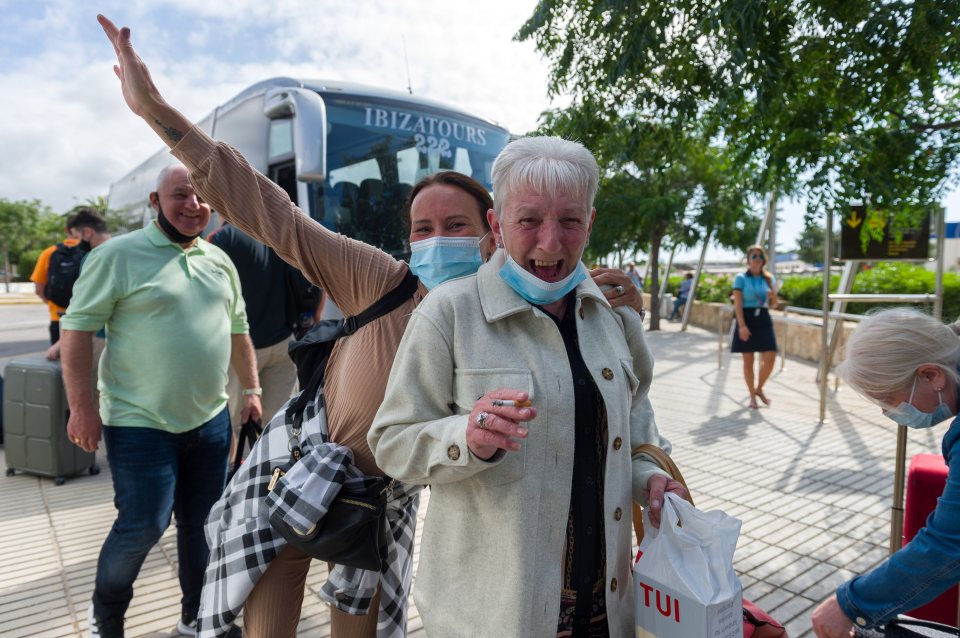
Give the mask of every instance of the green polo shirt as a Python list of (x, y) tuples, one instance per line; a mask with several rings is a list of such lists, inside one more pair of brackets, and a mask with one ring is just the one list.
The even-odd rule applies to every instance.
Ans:
[(200, 238), (187, 251), (169, 240), (153, 222), (145, 228), (110, 240), (91, 252), (76, 283), (69, 308), (60, 325), (67, 330), (95, 331), (105, 324), (108, 342), (99, 367), (100, 413), (105, 425), (151, 427), (178, 434), (203, 425), (225, 407), (227, 398), (225, 391), (231, 352), (231, 334), (249, 333), (238, 275), (227, 254)]

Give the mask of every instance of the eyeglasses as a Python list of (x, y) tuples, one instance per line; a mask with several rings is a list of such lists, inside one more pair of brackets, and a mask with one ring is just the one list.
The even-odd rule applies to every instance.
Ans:
[(762, 255), (758, 253), (754, 253), (749, 256), (749, 259), (754, 260), (762, 260), (763, 256)]

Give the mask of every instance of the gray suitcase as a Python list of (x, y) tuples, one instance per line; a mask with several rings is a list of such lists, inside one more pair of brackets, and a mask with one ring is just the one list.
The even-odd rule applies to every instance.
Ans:
[(93, 475), (99, 472), (94, 453), (85, 452), (69, 441), (66, 428), (69, 412), (59, 362), (47, 360), (41, 356), (11, 360), (4, 370), (3, 404), (4, 446), (8, 477), (18, 470), (37, 475), (54, 477), (56, 484), (63, 484), (66, 477), (86, 471)]

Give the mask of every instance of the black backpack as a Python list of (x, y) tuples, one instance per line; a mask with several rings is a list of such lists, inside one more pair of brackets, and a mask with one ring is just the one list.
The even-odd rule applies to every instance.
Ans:
[(69, 305), (74, 285), (80, 273), (81, 262), (86, 252), (80, 245), (70, 246), (58, 242), (56, 250), (50, 255), (46, 283), (44, 287), (44, 296), (58, 306), (65, 308)]
[(314, 398), (318, 389), (323, 383), (326, 366), (335, 343), (339, 338), (352, 334), (366, 324), (395, 310), (414, 294), (418, 285), (418, 278), (409, 271), (399, 285), (361, 313), (345, 319), (320, 321), (307, 332), (302, 339), (292, 342), (288, 348), (288, 353), (296, 366), (301, 394), (287, 407), (287, 415), (301, 415), (308, 402)]

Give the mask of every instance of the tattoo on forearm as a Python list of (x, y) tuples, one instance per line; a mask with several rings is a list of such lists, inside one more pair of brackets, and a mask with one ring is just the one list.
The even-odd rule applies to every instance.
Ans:
[(162, 123), (159, 119), (155, 118), (155, 122), (161, 127), (168, 138), (174, 142), (179, 142), (183, 138), (184, 134), (180, 131), (175, 128), (166, 125)]

